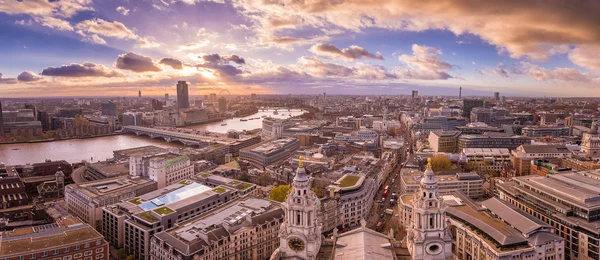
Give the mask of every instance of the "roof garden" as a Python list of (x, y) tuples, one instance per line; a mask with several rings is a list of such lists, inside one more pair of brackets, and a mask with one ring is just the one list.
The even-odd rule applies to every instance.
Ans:
[(339, 186), (343, 188), (348, 187), (354, 186), (358, 181), (360, 178), (360, 176), (348, 175), (347, 175), (342, 179), (340, 180), (340, 184)]
[(129, 202), (134, 204), (137, 205), (142, 204), (144, 201), (140, 198), (135, 198), (131, 200), (129, 200)]
[(209, 173), (204, 173), (199, 175), (203, 178), (208, 178), (212, 175)]
[(148, 210), (147, 212), (143, 212), (136, 215), (137, 216), (149, 222), (153, 222), (158, 221), (158, 219), (152, 215)]
[(217, 193), (220, 194), (221, 194), (227, 191), (228, 190), (220, 186), (217, 187), (213, 189), (212, 190), (212, 191)]
[(174, 158), (168, 159), (165, 164), (166, 164), (166, 167), (169, 167), (186, 160), (189, 160), (189, 157), (186, 155), (181, 155), (183, 156), (178, 156)]
[(253, 186), (251, 185), (253, 184), (248, 183), (244, 183), (240, 186), (240, 190), (245, 190)]
[(153, 210), (155, 212), (161, 215), (166, 215), (174, 212), (175, 211), (171, 209), (165, 206), (165, 207), (158, 208)]
[(179, 182), (179, 184), (186, 185), (192, 184), (192, 182), (188, 180), (183, 180)]
[(229, 184), (234, 186), (240, 184), (241, 182), (237, 180), (232, 180), (234, 181), (229, 182)]

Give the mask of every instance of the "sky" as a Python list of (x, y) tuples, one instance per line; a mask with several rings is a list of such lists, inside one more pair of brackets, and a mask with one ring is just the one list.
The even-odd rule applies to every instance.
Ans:
[(178, 80), (187, 80), (190, 86), (190, 95), (203, 95), (227, 90), (233, 94), (301, 94), (392, 95), (409, 94), (414, 89), (425, 95), (458, 95), (458, 88), (463, 86), (463, 95), (490, 95), (496, 91), (506, 96), (600, 96), (600, 3), (593, 0), (570, 1), (566, 0), (527, 1), (517, 0), (419, 0), (93, 0), (0, 0), (0, 97), (105, 96), (135, 96), (140, 89), (145, 96), (173, 94)]

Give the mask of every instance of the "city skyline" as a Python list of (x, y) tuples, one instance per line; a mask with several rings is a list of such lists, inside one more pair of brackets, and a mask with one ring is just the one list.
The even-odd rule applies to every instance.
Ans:
[(190, 96), (203, 95), (224, 90), (237, 94), (336, 94), (408, 95), (414, 88), (421, 95), (458, 96), (458, 88), (462, 86), (463, 96), (491, 96), (495, 91), (504, 96), (595, 96), (593, 89), (600, 81), (600, 33), (598, 29), (600, 6), (588, 0), (574, 5), (558, 0), (538, 5), (516, 1), (418, 1), (347, 1), (337, 2), (323, 1), (177, 0), (112, 2), (83, 0), (43, 1), (0, 1), (0, 25), (3, 29), (0, 45), (0, 84), (0, 96), (7, 97), (96, 96), (136, 96), (140, 89), (146, 96), (175, 95), (177, 81), (188, 81)]

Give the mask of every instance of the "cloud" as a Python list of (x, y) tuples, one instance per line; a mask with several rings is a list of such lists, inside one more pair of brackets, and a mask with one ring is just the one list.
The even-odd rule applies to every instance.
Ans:
[(595, 72), (600, 72), (600, 46), (583, 45), (574, 49), (568, 53), (568, 58), (575, 64)]
[(122, 6), (118, 6), (116, 9), (116, 11), (125, 16), (127, 16), (129, 14), (130, 10), (131, 9), (128, 9)]
[(224, 55), (214, 54), (210, 54), (208, 55), (204, 55), (200, 57), (206, 62), (209, 63), (228, 63), (229, 61), (233, 62), (237, 64), (245, 64), (245, 60), (237, 55)]
[(139, 37), (136, 34), (128, 28), (122, 23), (117, 21), (109, 22), (99, 18), (93, 18), (95, 19), (85, 20), (77, 24), (76, 28), (86, 33), (95, 34), (108, 37), (113, 37), (121, 39), (135, 39)]
[(561, 68), (549, 69), (541, 67), (537, 65), (526, 62), (521, 62), (525, 74), (538, 81), (576, 81), (581, 82), (598, 81), (598, 78), (594, 78), (588, 75), (583, 73), (576, 69), (572, 68)]
[[(504, 63), (500, 62), (494, 67), (487, 66), (485, 69), (475, 69), (479, 74), (488, 76), (503, 77), (509, 77), (509, 73), (506, 69), (506, 67)], [(475, 64), (474, 61), (473, 64)]]
[(43, 69), (41, 75), (45, 76), (66, 77), (120, 77), (124, 76), (122, 73), (115, 70), (108, 69), (108, 68), (100, 64), (96, 64), (91, 62), (85, 62), (82, 64), (78, 64), (74, 63), (69, 65), (64, 65), (60, 67), (50, 67)]
[(191, 43), (189, 43), (179, 46), (178, 51), (183, 51), (194, 50), (207, 46), (210, 42), (210, 40), (200, 40), (202, 41)]
[(292, 18), (273, 17), (269, 19), (269, 25), (274, 28), (294, 28), (302, 24), (302, 20), (297, 18)]
[(381, 53), (371, 53), (362, 47), (354, 45), (347, 48), (341, 49), (332, 44), (319, 43), (311, 47), (311, 52), (320, 55), (324, 55), (347, 60), (352, 61), (363, 58), (369, 58), (373, 59), (384, 60)]
[(43, 77), (39, 76), (33, 72), (29, 71), (24, 71), (17, 77), (18, 81), (23, 82), (31, 82), (38, 81), (43, 79)]
[(24, 19), (22, 20), (17, 20), (16, 19), (15, 24), (25, 26), (31, 26), (33, 23), (31, 19), (26, 20)]
[(346, 77), (354, 75), (353, 69), (341, 65), (330, 63), (326, 63), (316, 58), (302, 56), (299, 60), (300, 65), (301, 64), (302, 68), (308, 71), (312, 75), (319, 77)]
[(477, 35), (486, 42), (506, 51), (513, 59), (525, 56), (536, 61), (541, 61), (556, 53), (556, 47), (563, 45), (578, 45), (583, 44), (600, 45), (600, 31), (597, 27), (600, 23), (600, 5), (595, 1), (580, 1), (574, 4), (570, 1), (553, 0), (534, 5), (527, 1), (504, 1), (498, 0), (488, 1), (454, 0), (443, 1), (431, 0), (416, 1), (410, 0), (384, 0), (376, 1), (354, 0), (335, 1), (325, 0), (299, 1), (286, 1), (270, 0), (266, 1), (250, 0), (231, 1), (238, 9), (252, 21), (259, 31), (267, 31), (272, 26), (265, 20), (269, 17), (280, 17), (301, 19), (304, 27), (312, 27), (320, 29), (335, 28), (347, 31), (361, 32), (368, 28), (422, 32), (428, 30), (449, 30), (456, 35), (471, 34)]
[(74, 31), (74, 30), (70, 23), (67, 21), (61, 19), (48, 16), (43, 16), (45, 17), (35, 17), (34, 20), (39, 23), (43, 26), (63, 31)]
[(54, 1), (42, 0), (12, 1), (4, 0), (6, 1), (0, 1), (0, 13), (6, 13), (10, 15), (14, 15), (25, 14), (33, 16), (48, 16), (69, 18), (82, 11), (90, 11), (94, 10), (90, 5), (92, 4), (92, 0), (68, 0)]
[(15, 78), (2, 78), (2, 73), (0, 73), (0, 84), (14, 84), (18, 83), (18, 80)]
[(405, 68), (398, 68), (397, 72), (400, 77), (406, 79), (433, 80), (443, 80), (452, 78), (454, 77), (447, 73), (455, 67), (442, 59), (438, 56), (442, 54), (441, 50), (431, 47), (414, 44), (412, 46), (413, 55), (409, 55), (405, 54), (398, 57), (399, 60), (405, 64)]
[(208, 32), (205, 27), (204, 29), (203, 27), (201, 28), (199, 28), (196, 35), (199, 37), (203, 37), (214, 38), (219, 36), (218, 33), (214, 32)]
[(146, 36), (148, 37), (144, 37), (139, 40), (139, 47), (144, 48), (157, 48), (161, 46), (161, 44), (157, 42), (155, 38), (150, 36)]
[(144, 56), (131, 52), (119, 55), (113, 66), (120, 69), (129, 70), (136, 72), (141, 72), (162, 71), (154, 62), (151, 57)]
[(83, 39), (81, 40), (84, 42), (86, 42), (94, 44), (98, 44), (102, 45), (106, 44), (106, 41), (102, 38), (95, 34), (91, 34), (93, 35), (85, 35)]
[(173, 58), (163, 58), (157, 63), (170, 66), (174, 69), (178, 69), (179, 70), (183, 69), (183, 64), (180, 60)]

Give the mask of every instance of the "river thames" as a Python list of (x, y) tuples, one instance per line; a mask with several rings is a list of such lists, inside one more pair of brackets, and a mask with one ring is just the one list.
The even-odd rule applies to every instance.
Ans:
[[(46, 159), (55, 160), (65, 160), (71, 163), (80, 162), (81, 160), (94, 161), (106, 160), (113, 157), (113, 150), (119, 150), (148, 145), (153, 145), (166, 148), (178, 148), (183, 147), (176, 143), (170, 143), (160, 140), (153, 140), (147, 137), (140, 137), (133, 135), (118, 135), (112, 136), (82, 139), (74, 139), (49, 142), (14, 144), (0, 144), (0, 163), (4, 163), (7, 165), (20, 165), (28, 163), (36, 163), (45, 161)], [(241, 118), (235, 118), (226, 120), (222, 122), (218, 122), (194, 126), (188, 126), (185, 128), (203, 129), (215, 132), (224, 133), (231, 129), (238, 130), (250, 130), (262, 127), (262, 116), (269, 116), (277, 118), (288, 118), (290, 114), (296, 116), (305, 112), (297, 109), (289, 110), (280, 108), (278, 116), (273, 114), (274, 110), (260, 111), (258, 113), (242, 118), (249, 121), (240, 121)], [(259, 119), (248, 120), (248, 119), (259, 117)]]

